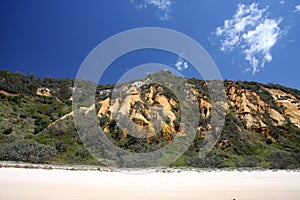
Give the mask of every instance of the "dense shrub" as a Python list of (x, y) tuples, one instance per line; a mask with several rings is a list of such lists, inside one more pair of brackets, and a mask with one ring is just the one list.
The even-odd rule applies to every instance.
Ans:
[(76, 150), (75, 156), (81, 157), (80, 158), (80, 159), (85, 160), (86, 158), (87, 160), (90, 154), (88, 150), (83, 148), (81, 150), (80, 148), (77, 152)]
[(34, 130), (34, 134), (36, 134), (43, 130), (45, 128), (46, 128), (49, 122), (45, 119), (41, 117), (39, 117), (34, 121), (36, 122), (34, 122), (36, 126)]
[(58, 140), (54, 142), (55, 147), (58, 153), (61, 153), (66, 152), (67, 148), (66, 144), (62, 141)]
[[(0, 70), (0, 90), (3, 90), (14, 94), (31, 95), (31, 96), (36, 94), (36, 91), (38, 87), (45, 87), (50, 88), (52, 94), (56, 97), (62, 101), (69, 99), (72, 94), (72, 90), (70, 89), (73, 85), (73, 80), (66, 78), (60, 79), (46, 78), (42, 79), (34, 77), (34, 75), (33, 74), (27, 75), (20, 73), (15, 73), (8, 71), (4, 70)], [(18, 97), (12, 97), (13, 101), (18, 101)]]
[(189, 160), (189, 159), (186, 160), (186, 164), (194, 167), (207, 168), (220, 168), (229, 167), (229, 166), (221, 156), (215, 155), (216, 154), (209, 152), (206, 157), (202, 158), (195, 157), (195, 158)]
[(28, 139), (24, 140), (18, 140), (1, 144), (0, 149), (0, 160), (21, 161), (29, 162), (38, 163), (42, 162), (55, 156), (57, 152), (57, 150), (53, 146), (41, 144), (33, 140), (29, 140)]
[(300, 158), (300, 154), (299, 152), (295, 153), (291, 153), (283, 151), (275, 151), (277, 152), (272, 152), (267, 158), (267, 160), (270, 164), (270, 168), (275, 169), (288, 169), (299, 168), (300, 166), (299, 162)]
[(240, 159), (242, 160), (236, 160), (236, 166), (239, 167), (256, 167), (260, 166), (260, 161), (261, 163), (262, 159), (256, 156), (252, 155), (245, 155)]

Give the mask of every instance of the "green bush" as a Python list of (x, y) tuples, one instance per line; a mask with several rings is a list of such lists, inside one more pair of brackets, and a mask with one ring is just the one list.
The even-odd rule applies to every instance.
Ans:
[(55, 147), (58, 153), (61, 153), (66, 152), (67, 148), (66, 144), (62, 141), (58, 140), (54, 142)]
[(268, 137), (265, 141), (266, 144), (268, 145), (272, 144), (272, 140), (269, 138)]
[(14, 130), (11, 128), (12, 127), (8, 128), (5, 130), (3, 132), (4, 135), (8, 135)]
[(240, 159), (242, 160), (236, 160), (235, 163), (236, 161), (236, 166), (239, 167), (256, 167), (260, 166), (260, 161), (261, 163), (262, 159), (256, 156), (252, 155), (245, 155)]
[(1, 144), (0, 149), (0, 160), (19, 161), (38, 163), (40, 163), (53, 157), (56, 155), (57, 151), (53, 146), (41, 144), (33, 140), (25, 139), (27, 140), (18, 140)]
[(34, 121), (36, 122), (34, 122), (36, 126), (34, 130), (34, 134), (36, 134), (43, 130), (43, 129), (47, 127), (48, 123), (49, 122), (45, 119), (41, 117), (39, 117)]
[(85, 160), (90, 156), (90, 155), (89, 151), (86, 149), (83, 148), (79, 149), (77, 152), (76, 150), (75, 156), (81, 157), (79, 158)]
[(267, 161), (270, 163), (270, 167), (273, 169), (289, 169), (298, 168), (300, 167), (299, 163), (300, 157), (300, 153), (291, 153), (283, 151), (275, 151), (277, 152), (273, 152), (267, 157)]
[[(34, 77), (34, 74), (26, 75), (19, 73), (15, 73), (5, 70), (0, 70), (0, 89), (9, 92), (9, 93), (25, 95), (34, 96), (36, 95), (36, 91), (38, 87), (45, 87), (50, 88), (52, 94), (56, 97), (62, 101), (69, 99), (72, 94), (72, 90), (69, 88), (73, 86), (74, 81), (70, 79), (66, 78), (59, 79), (47, 78), (42, 79)], [(17, 103), (19, 102), (19, 97), (11, 97), (11, 100)], [(51, 99), (50, 101), (46, 101), (51, 104)]]

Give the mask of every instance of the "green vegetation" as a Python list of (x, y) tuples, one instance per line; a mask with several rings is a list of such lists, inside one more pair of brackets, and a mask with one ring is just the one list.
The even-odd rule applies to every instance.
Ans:
[(23, 139), (25, 140), (14, 140), (16, 141), (2, 143), (0, 147), (0, 160), (22, 161), (28, 162), (39, 163), (44, 162), (49, 159), (54, 157), (57, 153), (57, 151), (55, 147), (54, 146), (41, 144), (33, 140), (27, 139)]
[(209, 91), (206, 85), (208, 84), (203, 80), (201, 80), (194, 78), (190, 78), (192, 79), (188, 79), (188, 82), (193, 85), (194, 85), (197, 90), (198, 90), (199, 94), (198, 99), (203, 99), (207, 101), (211, 100), (210, 99), (210, 96)]
[(51, 89), (51, 91), (52, 95), (56, 97), (61, 101), (63, 102), (68, 100), (72, 93), (72, 90), (69, 88), (73, 86), (73, 80), (69, 79), (60, 79), (46, 78), (42, 79), (34, 77), (34, 75), (33, 74), (27, 75), (25, 75), (21, 73), (15, 73), (8, 71), (4, 70), (0, 70), (0, 89), (13, 94), (19, 94), (22, 96), (35, 96), (37, 88), (40, 87), (45, 87)]
[[(59, 119), (72, 111), (70, 98), (72, 93), (73, 80), (68, 79), (36, 78), (32, 75), (24, 75), (20, 73), (14, 73), (7, 71), (0, 71), (0, 90), (11, 94), (0, 94), (0, 160), (6, 160), (39, 163), (72, 164), (79, 164), (102, 165), (85, 148), (77, 132), (71, 114), (62, 120)], [(211, 116), (199, 119), (200, 131), (187, 151), (170, 166), (176, 167), (186, 166), (211, 168), (236, 167), (257, 167), (277, 169), (295, 169), (300, 167), (300, 129), (292, 123), (288, 116), (284, 116), (286, 123), (280, 126), (274, 125), (269, 112), (251, 114), (261, 116), (268, 129), (268, 133), (260, 133), (247, 129), (244, 120), (237, 117), (235, 108), (229, 105), (223, 130), (213, 150), (204, 158), (200, 159), (198, 155), (203, 145), (204, 137), (201, 133), (207, 131)], [(175, 101), (177, 105), (171, 105), (171, 110), (176, 118), (172, 122), (169, 117), (165, 119), (166, 126), (154, 136), (146, 138), (137, 138), (130, 135), (130, 128), (125, 120), (116, 121), (105, 115), (99, 117), (99, 126), (106, 130), (107, 137), (117, 146), (131, 152), (150, 152), (155, 151), (170, 143), (165, 137), (173, 138), (168, 126), (173, 123), (177, 132), (180, 126), (180, 108), (176, 96), (169, 87), (165, 87), (157, 84), (142, 85), (141, 94), (141, 101), (137, 101), (131, 105), (131, 109), (140, 114), (146, 119), (151, 120), (147, 111), (150, 107), (146, 94), (152, 85), (155, 89), (154, 96), (163, 95)], [(225, 81), (224, 86), (228, 88), (233, 85), (241, 89), (253, 91), (267, 104), (282, 114), (282, 109), (276, 103), (272, 96), (265, 88), (275, 88), (291, 94), (300, 99), (300, 91), (273, 84), (268, 85), (252, 82), (240, 82)], [(198, 99), (210, 100), (210, 96), (204, 80), (188, 79), (189, 84), (193, 85), (198, 92)], [(98, 101), (105, 99), (112, 94), (110, 92), (115, 85), (98, 85), (96, 89), (96, 110), (100, 109), (101, 105)], [(51, 97), (37, 95), (36, 90), (42, 86), (50, 89)], [(172, 75), (164, 72), (164, 79)], [(254, 97), (248, 101), (256, 102)], [(120, 121), (125, 124), (120, 125)]]
[(295, 96), (299, 99), (300, 99), (300, 91), (296, 89), (290, 88), (288, 88), (284, 86), (277, 84), (270, 83), (268, 84), (263, 85), (268, 88), (278, 89), (289, 94), (291, 94)]

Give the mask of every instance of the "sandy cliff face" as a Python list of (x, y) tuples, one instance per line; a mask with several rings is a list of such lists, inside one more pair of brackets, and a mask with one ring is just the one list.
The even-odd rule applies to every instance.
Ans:
[[(101, 98), (93, 105), (88, 108), (82, 108), (86, 114), (92, 111), (96, 111), (98, 119), (103, 121), (102, 126), (105, 133), (109, 133), (114, 129), (111, 123), (119, 125), (122, 131), (126, 130), (125, 137), (134, 130), (138, 135), (148, 139), (148, 141), (152, 141), (151, 137), (161, 135), (166, 141), (171, 141), (174, 135), (184, 136), (187, 134), (184, 129), (179, 130), (180, 124), (181, 106), (175, 95), (159, 84), (148, 84), (147, 79), (146, 80), (125, 84), (114, 89), (104, 89), (99, 91)], [(224, 83), (227, 100), (227, 105), (221, 105), (227, 110), (227, 114), (232, 114), (238, 122), (236, 125), (239, 132), (249, 131), (256, 133), (262, 137), (271, 139), (276, 142), (280, 134), (289, 134), (291, 125), (300, 128), (300, 103), (299, 96), (277, 88), (267, 87), (263, 85), (255, 83), (245, 83), (229, 81)], [(186, 97), (195, 99), (199, 105), (199, 118), (198, 136), (204, 138), (206, 134), (211, 128), (210, 121), (212, 108), (208, 91), (203, 89), (208, 85), (203, 81), (188, 83), (193, 89), (191, 94), (186, 94)], [(52, 93), (46, 88), (39, 88), (37, 92), (40, 95), (48, 96)], [(70, 117), (74, 114), (70, 112)]]
[(271, 131), (269, 126), (271, 124), (276, 127), (283, 128), (290, 121), (298, 127), (299, 127), (300, 123), (300, 116), (299, 107), (300, 109), (299, 99), (291, 94), (288, 94), (278, 89), (274, 89), (262, 88), (271, 95), (271, 98), (266, 102), (257, 92), (245, 89), (240, 88), (234, 85), (227, 88), (227, 95), (229, 104), (235, 109), (234, 113), (242, 122), (246, 129), (259, 133), (268, 135)]
[[(263, 117), (264, 119), (264, 114), (266, 111), (271, 109), (273, 111), (266, 103), (262, 101), (260, 97), (254, 92), (244, 89), (240, 89), (236, 86), (232, 86), (227, 89), (227, 95), (229, 104), (235, 109), (234, 113), (241, 121), (245, 127), (247, 129), (264, 134), (267, 134), (268, 130), (268, 125), (264, 122)], [(277, 111), (273, 112), (277, 113)]]
[[(261, 88), (259, 92), (241, 87), (233, 82), (226, 87), (226, 93), (228, 101), (228, 112), (233, 112), (236, 117), (240, 120), (243, 126), (241, 128), (258, 133), (263, 136), (275, 139), (270, 125), (283, 130), (288, 122), (295, 124), (295, 126), (300, 127), (300, 102), (298, 98), (292, 95), (277, 89)], [(129, 118), (137, 129), (142, 130), (150, 135), (165, 129), (163, 132), (175, 133), (176, 128), (175, 124), (177, 119), (180, 114), (180, 105), (175, 98), (171, 98), (163, 93), (163, 88), (157, 85), (152, 85), (142, 89), (132, 84), (123, 88), (122, 94), (122, 98), (118, 97), (113, 99), (109, 97), (99, 102), (100, 106), (98, 113), (99, 117), (107, 116), (112, 120), (116, 115), (114, 114), (118, 113)], [(199, 99), (200, 117), (207, 121), (211, 115), (211, 104), (208, 99), (199, 98), (199, 97), (203, 96), (199, 90), (195, 88), (194, 93)], [(199, 126), (198, 134), (203, 137), (210, 127), (209, 124)], [(269, 95), (269, 99), (261, 97), (263, 91)]]
[(270, 89), (267, 89), (272, 95), (277, 105), (281, 108), (282, 108), (282, 115), (276, 115), (279, 116), (277, 117), (282, 119), (283, 117), (283, 115), (290, 119), (291, 122), (295, 124), (299, 129), (300, 127), (300, 100), (296, 97), (291, 94), (289, 94), (278, 89), (274, 89), (268, 88)]
[[(171, 140), (168, 134), (175, 133), (175, 126), (173, 122), (176, 118), (176, 113), (172, 108), (178, 106), (177, 102), (173, 99), (169, 99), (165, 96), (159, 93), (163, 89), (158, 86), (150, 86), (146, 88), (142, 89), (137, 84), (132, 84), (121, 88), (119, 92), (116, 96), (109, 97), (99, 102), (100, 107), (97, 114), (99, 118), (105, 117), (109, 117), (110, 120), (114, 119), (118, 122), (123, 123), (119, 120), (129, 120), (125, 123), (131, 123), (137, 132), (144, 133), (148, 137), (154, 136), (157, 131), (158, 133), (161, 129), (164, 133), (164, 137), (169, 141)], [(107, 126), (103, 128), (107, 131)]]

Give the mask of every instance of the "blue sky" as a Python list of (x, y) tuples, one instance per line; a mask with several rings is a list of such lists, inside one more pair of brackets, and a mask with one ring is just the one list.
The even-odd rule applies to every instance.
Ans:
[[(266, 83), (276, 83), (291, 87), (300, 89), (300, 67), (299, 63), (300, 41), (300, 1), (290, 0), (233, 1), (207, 0), (93, 0), (86, 1), (79, 0), (1, 0), (0, 5), (0, 69), (19, 71), (26, 74), (32, 73), (40, 77), (67, 77), (74, 78), (81, 64), (90, 51), (104, 40), (120, 32), (135, 28), (148, 27), (160, 27), (172, 29), (186, 34), (202, 45), (214, 60), (218, 67), (223, 79), (256, 81)], [(133, 67), (145, 63), (157, 62), (172, 67), (188, 77), (198, 76), (192, 66), (178, 55), (174, 55), (156, 50), (140, 50), (123, 56), (111, 64), (107, 71), (105, 77), (100, 80), (104, 83), (112, 83)]]

